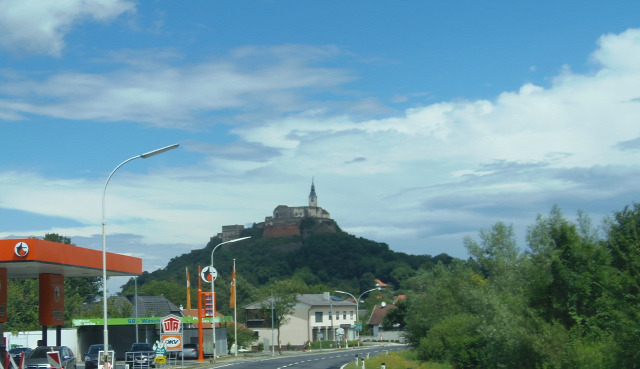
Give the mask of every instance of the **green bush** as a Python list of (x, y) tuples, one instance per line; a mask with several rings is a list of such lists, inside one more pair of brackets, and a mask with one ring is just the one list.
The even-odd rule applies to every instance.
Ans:
[(418, 358), (425, 361), (435, 361), (447, 363), (455, 363), (456, 368), (473, 368), (478, 367), (481, 360), (481, 355), (482, 337), (477, 333), (477, 329), (480, 324), (479, 319), (467, 313), (461, 313), (444, 319), (434, 326), (429, 331), (426, 336), (421, 339), (417, 350)]

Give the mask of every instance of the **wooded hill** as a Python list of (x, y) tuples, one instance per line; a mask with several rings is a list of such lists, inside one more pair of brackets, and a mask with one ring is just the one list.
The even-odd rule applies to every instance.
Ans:
[[(309, 289), (300, 293), (318, 293), (338, 289), (350, 291), (355, 294), (375, 287), (375, 278), (396, 287), (404, 280), (412, 276), (421, 268), (429, 269), (439, 262), (449, 264), (452, 258), (444, 253), (434, 257), (427, 255), (411, 255), (390, 250), (388, 245), (347, 234), (339, 229), (334, 233), (313, 232), (306, 229), (301, 236), (274, 238), (263, 238), (261, 229), (255, 226), (244, 230), (240, 237), (251, 236), (250, 239), (220, 246), (214, 253), (214, 266), (218, 273), (215, 285), (219, 308), (223, 313), (229, 297), (229, 290), (234, 258), (236, 262), (238, 306), (255, 301), (255, 290), (277, 280), (295, 279), (303, 282)], [(213, 237), (204, 248), (172, 258), (165, 268), (150, 273), (145, 271), (138, 279), (138, 292), (144, 294), (161, 294), (176, 304), (186, 306), (186, 270), (188, 269), (192, 286), (191, 298), (195, 308), (199, 276), (197, 268), (209, 265), (213, 248), (223, 241), (219, 237)], [(122, 294), (133, 294), (134, 281), (130, 280), (123, 288)], [(210, 291), (210, 284), (203, 284), (202, 290)]]

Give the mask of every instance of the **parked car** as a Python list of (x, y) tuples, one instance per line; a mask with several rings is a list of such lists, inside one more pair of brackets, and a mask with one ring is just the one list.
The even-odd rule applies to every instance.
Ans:
[(155, 353), (151, 345), (147, 343), (134, 343), (129, 351), (125, 355), (125, 363), (129, 365), (130, 368), (142, 368), (155, 367), (154, 359), (155, 357)]
[(59, 352), (61, 362), (63, 369), (76, 369), (76, 359), (71, 349), (66, 346), (38, 346), (33, 351), (25, 361), (25, 368), (30, 369), (49, 369), (50, 367), (48, 361), (47, 352), (51, 351), (55, 351)]
[(196, 344), (190, 344), (188, 343), (183, 345), (182, 354), (182, 358), (185, 359), (197, 359), (198, 357), (198, 345)]
[[(85, 354), (84, 357), (85, 369), (96, 369), (98, 366), (98, 359), (99, 351), (103, 351), (104, 344), (95, 344), (90, 346), (88, 350)], [(111, 345), (109, 345), (109, 351), (112, 351), (113, 349)]]
[(24, 354), (25, 359), (29, 356), (32, 351), (34, 350), (28, 347), (17, 347), (9, 350), (8, 352), (12, 357), (15, 362), (15, 363), (19, 365), (20, 361), (20, 354)]

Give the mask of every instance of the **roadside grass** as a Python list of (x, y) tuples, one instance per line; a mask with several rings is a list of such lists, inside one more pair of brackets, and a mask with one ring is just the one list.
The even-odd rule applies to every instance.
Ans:
[[(402, 351), (389, 352), (388, 354), (381, 354), (373, 356), (365, 360), (365, 369), (380, 369), (383, 362), (386, 369), (452, 369), (452, 365), (429, 362), (427, 363), (418, 361), (415, 357), (415, 354), (410, 350), (404, 350)], [(344, 369), (362, 369), (362, 358), (356, 366), (355, 358), (351, 362), (344, 367)]]

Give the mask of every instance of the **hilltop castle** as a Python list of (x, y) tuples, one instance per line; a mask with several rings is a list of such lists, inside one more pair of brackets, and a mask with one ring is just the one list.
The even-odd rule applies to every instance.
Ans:
[[(263, 229), (263, 237), (269, 238), (274, 237), (285, 237), (298, 235), (302, 235), (303, 232), (301, 228), (303, 221), (309, 220), (315, 231), (326, 232), (336, 232), (337, 228), (336, 224), (330, 217), (329, 212), (318, 206), (318, 201), (315, 189), (314, 181), (312, 179), (311, 189), (308, 198), (308, 206), (300, 206), (292, 207), (284, 205), (278, 205), (273, 212), (273, 216), (267, 216), (264, 222), (256, 224), (255, 226)], [(230, 225), (222, 227), (222, 233), (217, 235), (221, 237), (223, 242), (229, 240), (239, 237), (240, 232), (245, 228), (241, 225)]]

